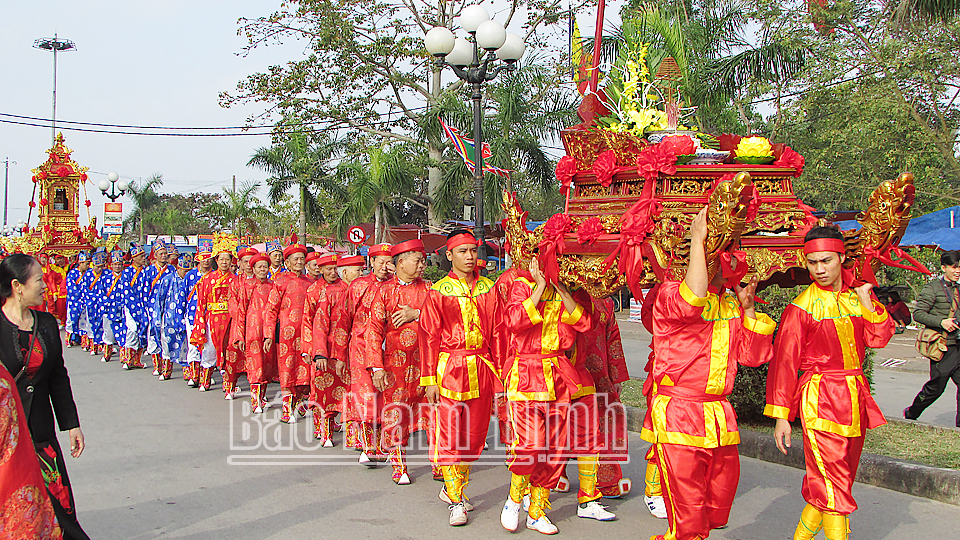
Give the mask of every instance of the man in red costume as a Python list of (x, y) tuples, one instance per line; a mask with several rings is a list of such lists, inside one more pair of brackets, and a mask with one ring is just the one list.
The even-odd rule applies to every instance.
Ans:
[(251, 389), (251, 405), (254, 413), (261, 413), (266, 407), (266, 392), (268, 383), (278, 375), (275, 347), (265, 348), (264, 331), (264, 319), (268, 300), (274, 284), (267, 278), (270, 260), (267, 255), (259, 253), (249, 258), (248, 263), (253, 272), (253, 279), (241, 280), (242, 292), (235, 296), (231, 295), (231, 311), (237, 313), (232, 326), (230, 341), (243, 354), (246, 375)]
[(202, 352), (199, 374), (199, 390), (203, 392), (208, 391), (212, 383), (212, 374), (216, 365), (225, 366), (223, 386), (226, 399), (232, 399), (236, 392), (236, 382), (238, 375), (236, 367), (226, 361), (231, 321), (229, 309), (230, 289), (236, 277), (230, 270), (236, 247), (236, 239), (224, 235), (215, 240), (213, 251), (216, 258), (217, 270), (204, 275), (197, 285), (197, 307), (193, 329), (189, 342)]
[(372, 304), (365, 337), (367, 351), (365, 365), (372, 374), (373, 385), (380, 394), (381, 447), (389, 453), (389, 460), (393, 467), (392, 480), (399, 485), (411, 484), (401, 448), (407, 444), (409, 433), (427, 428), (427, 419), (423, 414), (423, 389), (420, 385), (420, 365), (418, 335), (420, 313), (432, 283), (422, 280), (426, 260), (422, 240), (413, 239), (394, 246), (391, 251), (396, 274), (377, 288)]
[[(340, 257), (335, 253), (328, 253), (317, 257), (317, 263), (320, 277), (307, 290), (301, 341), (302, 354), (311, 366), (311, 377), (310, 400), (313, 411), (315, 439), (322, 441), (323, 447), (333, 447), (332, 434), (334, 430), (334, 417), (342, 408), (340, 404), (345, 394), (345, 385), (332, 366), (327, 366), (327, 361), (331, 311), (339, 296), (340, 291), (346, 288), (347, 283), (340, 279), (337, 270)], [(357, 276), (364, 263), (362, 257), (357, 257), (354, 262), (357, 269), (356, 275), (351, 275), (350, 282)]]
[(588, 331), (591, 326), (590, 314), (578, 303), (562, 284), (549, 284), (539, 269), (538, 260), (532, 259), (529, 266), (529, 273), (522, 273), (511, 286), (509, 300), (503, 313), (506, 327), (513, 335), (515, 354), (503, 364), (503, 380), (509, 403), (512, 440), (507, 464), (512, 474), (508, 498), (501, 512), (501, 524), (506, 530), (516, 531), (524, 493), (529, 485), (530, 504), (525, 527), (546, 534), (557, 534), (559, 530), (544, 513), (549, 506), (549, 490), (558, 484), (566, 459), (563, 451), (568, 439), (568, 415), (572, 401), (586, 393), (593, 394), (592, 379), (587, 383), (576, 370), (564, 352), (573, 348), (577, 334)]
[(319, 259), (321, 255), (318, 251), (309, 251), (306, 257), (305, 261), (304, 274), (312, 280), (316, 280), (320, 278), (320, 270)]
[[(683, 283), (667, 282), (662, 285), (653, 308), (654, 345), (653, 388), (641, 437), (655, 445), (668, 517), (668, 531), (656, 539), (693, 540), (707, 538), (711, 530), (726, 525), (739, 480), (738, 431), (734, 410), (726, 398), (732, 391), (738, 363), (756, 367), (771, 360), (774, 321), (754, 309), (755, 276), (745, 288), (738, 285), (746, 269), (742, 254), (734, 252), (723, 270), (710, 275), (706, 259), (707, 217), (705, 207), (691, 223), (691, 245), (689, 265)], [(737, 294), (723, 289), (732, 286)]]
[(446, 243), (446, 256), (452, 265), (452, 271), (433, 285), (421, 311), (419, 328), (421, 385), (425, 387), (425, 397), (432, 406), (434, 415), (429, 452), (431, 462), (441, 467), (445, 484), (440, 498), (449, 504), (449, 524), (455, 527), (467, 524), (467, 511), (472, 509), (462, 491), (468, 481), (472, 462), (477, 460), (483, 450), (490, 421), (493, 397), (499, 386), (496, 354), (497, 300), (492, 281), (480, 275), (476, 266), (478, 242), (469, 230), (459, 229), (450, 233)]
[(358, 462), (370, 466), (385, 459), (378, 445), (379, 435), (376, 429), (379, 423), (377, 403), (377, 393), (373, 386), (371, 375), (365, 366), (364, 335), (375, 289), (392, 274), (391, 244), (378, 244), (370, 248), (368, 253), (373, 271), (368, 275), (353, 281), (345, 291), (335, 313), (331, 354), (334, 359), (346, 362), (347, 375), (342, 378), (350, 384), (346, 398), (344, 419), (347, 423), (347, 440), (344, 445), (363, 448)]
[(822, 527), (827, 540), (847, 539), (850, 515), (857, 507), (851, 492), (867, 430), (885, 424), (885, 418), (872, 397), (862, 371), (865, 347), (884, 348), (894, 333), (894, 324), (881, 303), (872, 296), (869, 282), (853, 288), (853, 277), (842, 265), (846, 258), (843, 236), (835, 227), (813, 227), (805, 237), (804, 251), (807, 267), (813, 281), (783, 312), (775, 345), (775, 354), (768, 375), (766, 415), (777, 419), (775, 437), (778, 448), (786, 455), (791, 439), (790, 420), (801, 414), (806, 470), (801, 492), (807, 502), (794, 535), (795, 539), (812, 539)]
[(274, 345), (274, 336), (278, 334), (279, 340), (276, 344), (278, 366), (282, 393), (282, 404), (281, 421), (287, 423), (296, 422), (295, 411), (305, 416), (305, 410), (301, 406), (308, 396), (310, 380), (310, 368), (304, 360), (301, 353), (301, 337), (304, 307), (307, 289), (313, 282), (303, 272), (307, 250), (305, 246), (294, 243), (283, 250), (286, 270), (275, 275), (274, 288), (269, 297), (267, 304), (263, 330), (264, 340), (264, 349), (268, 349)]
[(53, 281), (56, 287), (54, 298), (55, 300), (55, 314), (63, 327), (66, 323), (66, 300), (67, 296), (66, 281), (66, 275), (69, 269), (66, 258), (62, 255), (58, 254), (51, 258), (50, 266), (51, 270), (59, 274), (60, 278), (54, 278)]

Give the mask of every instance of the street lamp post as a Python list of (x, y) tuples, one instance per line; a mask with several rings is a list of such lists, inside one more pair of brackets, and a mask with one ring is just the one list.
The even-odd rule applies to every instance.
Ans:
[[(480, 242), (478, 257), (482, 257), (486, 248), (484, 222), (484, 211), (482, 111), (482, 84), (493, 80), (501, 72), (515, 69), (515, 64), (523, 54), (525, 46), (522, 37), (506, 31), (502, 24), (491, 19), (486, 9), (478, 5), (471, 5), (463, 8), (460, 14), (460, 25), (469, 35), (468, 39), (456, 38), (451, 30), (440, 25), (428, 31), (424, 40), (427, 51), (438, 59), (439, 67), (450, 66), (460, 79), (471, 85), (474, 117), (474, 158), (473, 183), (475, 203), (474, 234)], [(490, 63), (498, 59), (504, 63), (491, 70)]]
[(104, 195), (113, 202), (118, 198), (124, 195), (125, 191), (129, 188), (129, 184), (126, 180), (120, 179), (118, 174), (114, 172), (107, 173), (107, 178), (98, 182), (98, 187)]
[(64, 52), (77, 49), (73, 41), (66, 39), (58, 39), (56, 32), (54, 38), (40, 38), (35, 41), (33, 46), (39, 49), (53, 51), (53, 107), (51, 120), (52, 132), (52, 144), (55, 144), (56, 134), (55, 122), (56, 116), (56, 99), (57, 77), (57, 56), (58, 52)]

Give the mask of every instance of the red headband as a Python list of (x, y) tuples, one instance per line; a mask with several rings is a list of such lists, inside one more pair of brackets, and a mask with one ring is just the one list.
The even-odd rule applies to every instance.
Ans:
[(476, 246), (478, 245), (478, 240), (470, 233), (465, 232), (456, 235), (450, 238), (446, 242), (446, 246), (447, 250), (452, 250), (461, 245), (466, 244), (470, 244)]
[(260, 252), (255, 248), (251, 247), (247, 247), (239, 251), (238, 258), (242, 258), (248, 256), (255, 256)]
[(846, 250), (843, 241), (835, 238), (821, 238), (808, 241), (804, 243), (803, 251), (805, 255), (816, 252), (829, 251), (845, 254)]
[(309, 253), (306, 258), (306, 262), (309, 262), (314, 260), (318, 260), (320, 257), (320, 253), (315, 251)]
[(251, 259), (250, 263), (251, 267), (255, 266), (258, 262), (263, 261), (268, 263), (269, 266), (270, 262), (270, 259), (268, 255), (260, 253), (258, 253)]

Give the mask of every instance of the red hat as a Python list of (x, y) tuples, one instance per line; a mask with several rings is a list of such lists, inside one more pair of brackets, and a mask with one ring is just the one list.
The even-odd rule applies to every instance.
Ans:
[(315, 251), (307, 254), (306, 258), (306, 262), (317, 260), (320, 258), (320, 253)]
[(299, 244), (294, 244), (286, 247), (283, 251), (283, 255), (284, 259), (286, 259), (297, 253), (301, 253), (306, 255), (307, 251), (306, 246)]
[(318, 265), (323, 266), (333, 265), (337, 264), (338, 258), (336, 253), (331, 252), (321, 255), (318, 259)]
[(392, 245), (384, 242), (383, 244), (377, 244), (371, 247), (368, 252), (368, 256), (372, 258), (378, 256), (391, 256)]
[(422, 240), (418, 239), (412, 239), (393, 246), (391, 250), (391, 256), (395, 257), (403, 253), (414, 251), (425, 253), (425, 249)]
[(255, 256), (260, 253), (256, 248), (250, 247), (246, 247), (238, 252), (238, 258), (242, 258), (248, 256)]
[(251, 267), (257, 263), (261, 261), (267, 262), (269, 266), (270, 262), (270, 259), (268, 255), (260, 253), (258, 253), (251, 259), (250, 263)]
[(359, 266), (365, 266), (364, 257), (357, 255), (355, 256), (351, 256), (339, 258), (336, 263), (338, 267)]

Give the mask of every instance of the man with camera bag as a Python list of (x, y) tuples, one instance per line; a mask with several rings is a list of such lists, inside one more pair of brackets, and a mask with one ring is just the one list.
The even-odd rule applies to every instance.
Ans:
[(958, 386), (956, 426), (960, 427), (960, 352), (957, 341), (960, 328), (956, 317), (960, 299), (958, 284), (960, 277), (960, 251), (945, 251), (941, 256), (942, 278), (928, 282), (919, 294), (913, 319), (927, 327), (918, 337), (918, 348), (922, 343), (932, 343), (924, 335), (933, 337), (938, 346), (927, 348), (942, 355), (938, 361), (928, 353), (924, 355), (930, 358), (930, 379), (916, 396), (912, 404), (903, 411), (904, 418), (913, 420), (918, 418), (922, 412), (942, 395), (950, 379)]

